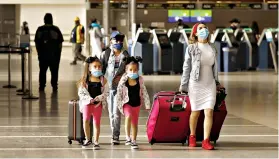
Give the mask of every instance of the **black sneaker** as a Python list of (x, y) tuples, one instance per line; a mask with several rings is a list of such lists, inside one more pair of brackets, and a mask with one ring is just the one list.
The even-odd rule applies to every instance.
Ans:
[(126, 140), (125, 145), (131, 145), (131, 140)]
[(111, 141), (112, 144), (115, 145), (119, 145), (120, 143), (119, 139), (115, 138), (114, 137)]
[(93, 149), (94, 150), (100, 150), (100, 148), (99, 144), (94, 144)]
[(84, 146), (88, 146), (92, 144), (92, 141), (88, 140), (89, 141), (84, 141), (86, 142), (82, 145)]
[(139, 148), (137, 144), (135, 143), (137, 142), (131, 142), (131, 149), (138, 149)]

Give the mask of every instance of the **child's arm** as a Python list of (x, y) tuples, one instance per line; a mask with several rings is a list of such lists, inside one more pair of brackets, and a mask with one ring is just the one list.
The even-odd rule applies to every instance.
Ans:
[(123, 95), (123, 90), (121, 89), (123, 89), (121, 85), (118, 85), (117, 89), (116, 98), (115, 96), (116, 100), (115, 103), (116, 101), (116, 106), (119, 108), (121, 105), (122, 100), (123, 102), (123, 97), (122, 93)]
[(109, 94), (109, 87), (107, 81), (106, 77), (105, 79), (104, 77), (104, 89), (101, 95), (97, 96), (94, 100), (95, 101), (105, 101), (107, 98)]
[(142, 89), (143, 93), (144, 105), (146, 109), (149, 109), (147, 110), (151, 109), (150, 99), (146, 88), (144, 84), (143, 85), (143, 91)]
[(85, 87), (86, 86), (81, 85), (78, 89), (78, 94), (80, 102), (81, 101), (85, 104), (90, 104), (92, 99), (93, 99), (90, 95), (88, 91)]

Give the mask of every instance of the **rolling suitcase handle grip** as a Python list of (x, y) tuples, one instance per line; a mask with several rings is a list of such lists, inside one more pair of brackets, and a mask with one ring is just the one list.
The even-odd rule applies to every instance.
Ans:
[[(177, 112), (184, 111), (185, 110), (187, 106), (186, 99), (187, 95), (185, 93), (182, 105), (176, 105), (174, 104), (176, 100), (180, 100), (180, 98), (177, 98), (177, 94), (176, 94), (171, 102), (170, 112), (171, 111)], [(180, 106), (179, 107), (179, 108), (176, 107)], [(180, 91), (179, 94), (181, 93)]]
[(175, 95), (180, 95), (178, 94), (183, 95), (188, 95), (188, 92), (182, 91), (183, 92), (177, 91), (179, 92), (175, 92)]

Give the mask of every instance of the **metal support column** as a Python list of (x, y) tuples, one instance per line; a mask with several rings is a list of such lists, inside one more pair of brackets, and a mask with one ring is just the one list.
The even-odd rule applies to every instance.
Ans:
[(108, 35), (105, 38), (105, 43), (106, 47), (109, 46), (109, 27), (110, 23), (109, 25), (110, 13), (110, 0), (103, 0), (103, 23), (105, 35)]
[(131, 7), (130, 12), (130, 21), (131, 23), (130, 22), (131, 29), (132, 39), (135, 40), (136, 32), (136, 8), (137, 10), (136, 0), (130, 0), (130, 6), (131, 4), (130, 9)]
[(92, 21), (88, 21), (88, 10), (92, 9), (91, 8), (91, 3), (87, 1), (86, 0), (85, 6), (86, 10), (85, 11), (85, 16), (86, 14), (85, 19), (86, 19), (85, 22), (87, 22), (83, 25), (86, 26), (85, 39), (85, 46), (84, 44), (85, 48), (85, 52), (87, 56), (88, 55), (91, 56), (91, 52), (90, 41), (89, 36), (90, 38), (89, 33), (89, 25), (91, 22)]

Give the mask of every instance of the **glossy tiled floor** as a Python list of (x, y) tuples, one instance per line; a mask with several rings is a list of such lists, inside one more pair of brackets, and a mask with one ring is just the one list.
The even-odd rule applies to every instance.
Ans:
[[(241, 72), (225, 74), (220, 75), (221, 82), (227, 89), (228, 96), (227, 103), (228, 115), (223, 126), (220, 138), (217, 143), (215, 151), (204, 151), (200, 147), (192, 148), (178, 144), (156, 144), (152, 146), (148, 143), (145, 134), (145, 125), (148, 113), (142, 110), (140, 116), (139, 142), (140, 150), (133, 151), (122, 143), (120, 146), (110, 146), (110, 132), (107, 112), (104, 112), (102, 119), (101, 139), (100, 142), (103, 150), (94, 151), (90, 148), (84, 149), (75, 142), (71, 146), (67, 142), (67, 125), (68, 101), (77, 97), (75, 83), (81, 75), (82, 65), (72, 66), (69, 65), (71, 54), (68, 50), (64, 51), (60, 67), (60, 77), (59, 90), (57, 94), (52, 94), (49, 82), (45, 93), (38, 94), (38, 65), (35, 54), (33, 58), (33, 81), (34, 95), (41, 98), (38, 100), (22, 100), (20, 96), (16, 95), (15, 89), (0, 89), (0, 158), (17, 158), (21, 157), (28, 158), (32, 157), (81, 158), (191, 158), (278, 158), (278, 97), (277, 76), (270, 72)], [(179, 87), (180, 76), (146, 76), (145, 79), (148, 91), (151, 97), (156, 92), (162, 90), (175, 90)], [(19, 57), (13, 55), (12, 66), (12, 83), (20, 88), (20, 62)], [(7, 59), (5, 55), (0, 55), (0, 85), (7, 85)], [(122, 138), (124, 141), (124, 130), (122, 125)]]

